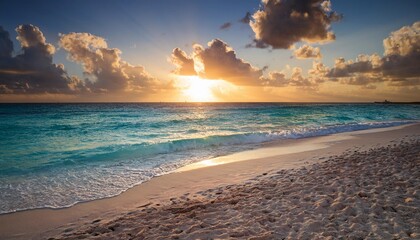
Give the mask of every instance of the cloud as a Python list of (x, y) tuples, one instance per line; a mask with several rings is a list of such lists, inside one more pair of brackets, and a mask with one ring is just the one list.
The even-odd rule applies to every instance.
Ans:
[(320, 52), (320, 48), (318, 47), (314, 47), (306, 45), (304, 45), (294, 51), (294, 56), (298, 59), (303, 59), (314, 58), (318, 59), (322, 58), (322, 56)]
[(323, 64), (323, 63), (318, 61), (314, 61), (312, 67), (308, 72), (310, 76), (317, 79), (317, 82), (323, 82), (325, 77), (329, 72), (330, 71), (328, 67)]
[[(380, 80), (379, 79), (375, 81), (371, 78), (363, 75), (356, 75), (358, 76), (354, 76), (342, 79), (341, 82), (341, 83), (351, 85), (359, 85), (363, 87), (361, 88), (365, 88), (367, 86), (375, 86), (371, 83), (373, 83)], [(373, 87), (369, 87), (366, 89), (374, 89)]]
[(142, 92), (146, 89), (152, 91), (156, 88), (170, 88), (170, 85), (160, 84), (145, 71), (144, 67), (131, 65), (120, 58), (121, 50), (114, 48), (108, 48), (106, 41), (102, 38), (88, 33), (72, 33), (60, 35), (60, 46), (69, 53), (69, 59), (81, 64), (86, 78), (82, 80), (75, 76), (69, 76), (65, 69), (63, 64), (56, 64), (52, 62), (56, 49), (52, 44), (46, 42), (44, 35), (38, 27), (31, 25), (21, 25), (16, 28), (17, 37), (22, 49), (20, 54), (13, 56), (13, 43), (10, 39), (9, 33), (0, 27), (0, 94), (77, 94), (93, 92), (117, 92), (121, 91)]
[(367, 86), (365, 85), (381, 82), (386, 82), (391, 86), (408, 86), (419, 85), (420, 81), (420, 22), (416, 22), (411, 26), (405, 26), (398, 30), (392, 33), (383, 41), (384, 47), (384, 57), (377, 54), (369, 55), (361, 54), (355, 61), (351, 60), (347, 61), (343, 58), (336, 59), (334, 67), (325, 75), (333, 81), (339, 81), (346, 84)]
[(390, 86), (400, 87), (405, 86), (413, 86), (420, 85), (420, 78), (415, 78), (417, 79), (412, 79), (398, 80), (398, 79), (390, 81), (388, 84)]
[(384, 47), (386, 56), (396, 55), (405, 56), (412, 54), (420, 49), (420, 34), (419, 36), (420, 28), (420, 21), (416, 21), (412, 26), (405, 26), (400, 29), (396, 31), (391, 33), (390, 36), (383, 40)]
[[(252, 14), (249, 12), (247, 12), (245, 16), (243, 18), (239, 19), (239, 22), (245, 24), (249, 24), (250, 20), (251, 22)], [(232, 27), (233, 23), (229, 22), (227, 22), (223, 24), (219, 27), (221, 30), (226, 30)]]
[(334, 78), (349, 77), (356, 73), (369, 73), (380, 72), (380, 68), (382, 64), (382, 58), (377, 54), (370, 55), (360, 54), (355, 61), (351, 60), (347, 61), (343, 58), (339, 58), (335, 60), (334, 69), (333, 67), (326, 76)]
[(6, 31), (0, 26), (0, 60), (5, 60), (3, 59), (11, 58), (13, 50), (13, 43), (10, 39), (9, 33)]
[(77, 93), (85, 90), (82, 83), (77, 77), (69, 77), (62, 64), (55, 64), (51, 61), (55, 52), (55, 47), (51, 44), (46, 42), (44, 35), (38, 27), (31, 25), (19, 25), (16, 29), (17, 35), (17, 39), (21, 45), (22, 53), (12, 57), (13, 49), (13, 44), (7, 31), (0, 27), (0, 94), (31, 94), (54, 93)]
[(293, 68), (289, 77), (283, 71), (275, 71), (269, 72), (267, 76), (263, 76), (263, 72), (267, 67), (261, 69), (253, 66), (249, 63), (242, 59), (237, 57), (235, 51), (226, 43), (219, 39), (215, 39), (207, 43), (207, 48), (197, 44), (193, 46), (194, 50), (190, 57), (183, 51), (178, 48), (173, 49), (171, 62), (178, 67), (174, 72), (179, 75), (191, 75), (193, 69), (197, 70), (193, 73), (205, 79), (222, 79), (238, 86), (254, 86), (277, 87), (285, 87), (290, 86), (310, 90), (316, 90), (320, 83), (324, 82), (325, 76), (329, 70), (325, 65), (319, 62), (314, 62), (313, 68), (308, 71), (308, 77), (304, 77), (302, 73), (302, 69), (298, 67)]
[(292, 68), (292, 72), (288, 78), (284, 72), (273, 71), (269, 73), (267, 77), (261, 77), (261, 82), (262, 80), (264, 86), (273, 87), (286, 87), (291, 86), (307, 90), (317, 90), (320, 83), (324, 82), (322, 77), (326, 71), (325, 67), (322, 63), (318, 63), (314, 62), (313, 68), (308, 71), (308, 77), (304, 77), (302, 73), (302, 69), (298, 67)]
[(383, 41), (385, 55), (383, 59), (382, 69), (383, 75), (392, 78), (413, 78), (420, 78), (420, 21), (418, 21), (409, 26), (405, 26), (398, 30), (390, 34), (390, 36)]
[(298, 67), (294, 67), (292, 70), (292, 73), (290, 79), (289, 85), (293, 86), (302, 87), (313, 87), (318, 85), (318, 83), (310, 78), (307, 78), (303, 77), (302, 73), (302, 69)]
[(360, 86), (363, 89), (376, 89), (375, 84), (381, 82), (385, 81), (384, 77), (381, 71), (382, 59), (379, 55), (375, 54), (371, 55), (366, 55), (362, 54), (357, 57), (355, 61), (351, 60), (347, 61), (343, 58), (339, 58), (335, 60), (335, 64), (333, 68), (328, 71), (325, 75), (329, 81), (339, 82), (343, 84)]
[(172, 52), (170, 60), (177, 68), (172, 72), (178, 75), (182, 75), (186, 76), (197, 75), (197, 74), (194, 68), (194, 62), (193, 58), (188, 56), (185, 52), (178, 48), (174, 48)]
[(263, 49), (268, 48), (271, 46), (267, 44), (262, 41), (256, 40), (257, 39), (253, 39), (251, 43), (245, 45), (246, 48), (259, 48)]
[(252, 18), (252, 14), (249, 12), (247, 12), (245, 16), (238, 21), (244, 24), (249, 24)]
[(101, 37), (93, 35), (89, 33), (74, 33), (60, 34), (59, 44), (64, 50), (68, 52), (68, 58), (73, 61), (82, 65), (84, 73), (87, 77), (86, 81), (86, 85), (92, 92), (115, 92), (126, 91), (141, 92), (147, 89), (152, 89), (159, 86), (159, 83), (145, 71), (144, 67), (139, 65), (134, 66), (121, 59), (121, 51), (116, 48), (109, 48), (105, 40)]
[(31, 48), (37, 48), (42, 51), (49, 54), (49, 55), (53, 55), (55, 52), (55, 48), (52, 44), (46, 43), (46, 40), (39, 28), (35, 26), (31, 25), (20, 25), (16, 30), (17, 34), (19, 35), (15, 38), (20, 42), (22, 48), (26, 49)]
[(232, 25), (232, 23), (231, 22), (227, 22), (223, 24), (220, 26), (221, 31), (222, 30), (225, 30), (230, 28)]
[(261, 81), (262, 80), (264, 85), (269, 86), (285, 87), (289, 85), (290, 81), (283, 72), (275, 71), (273, 71), (268, 73), (268, 77), (261, 77)]
[[(186, 65), (191, 70), (191, 64), (190, 60), (193, 60), (194, 65), (197, 72), (196, 74), (203, 78), (210, 79), (222, 79), (237, 85), (253, 86), (257, 85), (261, 85), (260, 76), (262, 76), (262, 70), (253, 66), (249, 63), (240, 58), (237, 57), (235, 51), (223, 41), (219, 39), (215, 39), (209, 42), (207, 48), (197, 44), (193, 45), (194, 51), (192, 57), (188, 57), (185, 53), (177, 48), (173, 52), (173, 56), (175, 51), (181, 57), (172, 57), (172, 62), (178, 67), (175, 71), (182, 75), (183, 70), (187, 68)], [(185, 71), (188, 72), (193, 72), (191, 71)]]
[(252, 46), (259, 47), (264, 47), (268, 45), (275, 49), (285, 49), (290, 48), (295, 42), (304, 41), (310, 43), (321, 43), (335, 40), (335, 35), (330, 29), (331, 23), (338, 20), (342, 17), (331, 9), (331, 4), (329, 0), (262, 0), (262, 8), (251, 16), (255, 20), (250, 22), (250, 25), (255, 34), (255, 40)]
[(252, 66), (251, 64), (237, 57), (235, 51), (223, 41), (218, 39), (215, 39), (208, 43), (208, 48), (205, 48), (200, 45), (194, 45), (194, 57), (195, 61), (202, 65), (202, 71), (198, 74), (204, 78), (213, 79), (223, 79), (237, 85), (260, 85), (259, 78), (262, 74), (262, 70)]

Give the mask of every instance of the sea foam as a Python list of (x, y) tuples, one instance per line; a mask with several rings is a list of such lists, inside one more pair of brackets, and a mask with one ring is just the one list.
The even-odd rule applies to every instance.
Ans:
[(114, 196), (155, 176), (165, 174), (187, 164), (211, 158), (258, 147), (267, 142), (326, 135), (336, 133), (375, 128), (395, 126), (420, 121), (420, 107), (413, 105), (381, 106), (370, 104), (203, 104), (66, 104), (0, 105), (0, 131), (4, 134), (0, 140), (0, 213), (45, 207), (56, 208), (66, 207), (80, 202)]

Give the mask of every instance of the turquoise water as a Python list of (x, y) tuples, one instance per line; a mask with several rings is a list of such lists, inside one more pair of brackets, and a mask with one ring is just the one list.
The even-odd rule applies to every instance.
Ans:
[(131, 187), (158, 175), (164, 174), (186, 164), (247, 149), (255, 148), (265, 142), (291, 138), (299, 138), (372, 128), (393, 126), (420, 121), (420, 105), (344, 104), (318, 104), (216, 103), (201, 104), (189, 103), (175, 104), (122, 104), (0, 104), (0, 213), (44, 207), (58, 208), (72, 205), (78, 202), (114, 196)]

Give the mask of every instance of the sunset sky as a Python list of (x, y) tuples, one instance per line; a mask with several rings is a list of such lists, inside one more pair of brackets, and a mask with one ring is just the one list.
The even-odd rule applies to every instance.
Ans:
[(420, 101), (420, 4), (419, 0), (385, 1), (261, 0), (200, 1), (196, 0), (100, 1), (0, 1), (0, 102), (65, 102), (150, 101), (155, 102), (216, 101), (253, 102), (265, 101), (276, 102), (354, 102), (391, 100), (396, 101)]

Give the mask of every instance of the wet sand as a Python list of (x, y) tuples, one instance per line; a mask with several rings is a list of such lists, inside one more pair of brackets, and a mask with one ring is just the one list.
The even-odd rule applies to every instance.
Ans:
[(248, 152), (212, 160), (210, 164), (197, 165), (174, 173), (155, 178), (116, 197), (79, 204), (69, 208), (57, 210), (46, 209), (27, 211), (0, 216), (0, 238), (47, 238), (52, 237), (60, 239), (94, 238), (103, 239), (171, 239), (205, 239), (220, 238), (261, 239), (288, 239), (338, 238), (413, 239), (420, 237), (420, 143), (420, 124), (407, 126), (346, 133), (314, 138), (287, 141)]

